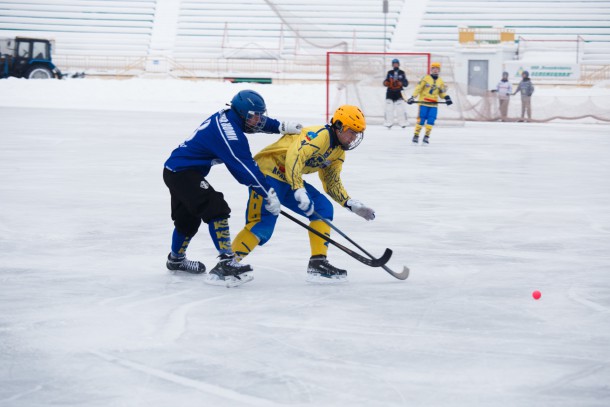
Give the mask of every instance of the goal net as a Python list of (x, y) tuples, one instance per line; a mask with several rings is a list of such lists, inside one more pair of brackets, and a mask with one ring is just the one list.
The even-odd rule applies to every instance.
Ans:
[[(463, 125), (464, 121), (459, 98), (452, 86), (455, 82), (453, 76), (453, 70), (448, 58), (432, 55), (428, 53), (377, 53), (355, 52), (327, 52), (326, 65), (326, 117), (328, 121), (337, 107), (344, 104), (356, 105), (363, 111), (369, 124), (382, 124), (384, 117), (386, 89), (383, 85), (387, 72), (392, 69), (391, 61), (395, 58), (400, 60), (400, 67), (405, 73), (409, 83), (408, 87), (402, 91), (405, 99), (409, 98), (420, 79), (428, 73), (430, 62), (440, 62), (442, 66), (440, 76), (448, 87), (448, 93), (455, 103), (450, 107), (443, 105), (439, 108), (437, 124), (441, 125)], [(408, 122), (413, 125), (417, 119), (418, 104), (407, 105)]]

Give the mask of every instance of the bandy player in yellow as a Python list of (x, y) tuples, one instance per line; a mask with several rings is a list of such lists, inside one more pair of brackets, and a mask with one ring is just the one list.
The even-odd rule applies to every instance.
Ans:
[(428, 144), (431, 131), (436, 119), (438, 110), (438, 100), (439, 96), (445, 100), (448, 106), (453, 103), (450, 97), (446, 93), (446, 87), (443, 80), (439, 77), (441, 64), (437, 62), (433, 62), (430, 66), (430, 74), (423, 77), (419, 82), (414, 91), (412, 96), (407, 101), (408, 105), (415, 103), (415, 98), (418, 98), (419, 108), (417, 122), (414, 135), (412, 142), (417, 144), (419, 140), (419, 134), (424, 124), (426, 129), (423, 141), (423, 143)]
[[(330, 236), (330, 226), (315, 215), (329, 220), (333, 220), (333, 206), (325, 195), (303, 180), (303, 174), (318, 173), (326, 193), (336, 202), (367, 220), (373, 220), (376, 216), (374, 210), (351, 198), (343, 186), (340, 176), (346, 155), (345, 151), (354, 149), (362, 141), (366, 124), (364, 115), (358, 107), (350, 105), (343, 105), (336, 110), (329, 125), (307, 127), (302, 129), (300, 134), (287, 134), (258, 153), (254, 158), (270, 187), (274, 189), (281, 203), (293, 211), (307, 217), (310, 221), (310, 227), (324, 235)], [(272, 236), (278, 218), (265, 208), (263, 197), (251, 187), (246, 215), (247, 224), (233, 241), (232, 248), (238, 259), (243, 259), (258, 245), (264, 245)], [(307, 270), (307, 281), (326, 283), (342, 282), (347, 280), (347, 271), (335, 267), (327, 261), (328, 242), (309, 232), (311, 255)]]

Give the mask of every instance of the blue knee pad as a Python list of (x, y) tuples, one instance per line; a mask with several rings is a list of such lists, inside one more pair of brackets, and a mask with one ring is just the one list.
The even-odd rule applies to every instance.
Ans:
[[(261, 215), (261, 220), (254, 225), (250, 230), (253, 234), (259, 238), (259, 244), (260, 246), (264, 245), (267, 241), (269, 241), (272, 235), (277, 221), (277, 217), (269, 213)], [(267, 211), (264, 208), (263, 211)]]
[[(263, 206), (260, 210), (260, 220), (249, 230), (259, 238), (259, 245), (263, 245), (271, 238), (277, 221), (277, 217), (268, 212)], [(274, 188), (282, 205), (299, 214), (305, 216), (302, 210), (298, 209), (298, 203), (294, 197), (294, 192), (288, 184), (268, 176), (266, 178), (269, 185)], [(304, 186), (310, 198), (314, 204), (314, 209), (321, 217), (332, 221), (334, 216), (334, 208), (328, 198), (314, 187), (306, 182), (304, 182)], [(319, 218), (313, 214), (307, 218), (311, 221)]]

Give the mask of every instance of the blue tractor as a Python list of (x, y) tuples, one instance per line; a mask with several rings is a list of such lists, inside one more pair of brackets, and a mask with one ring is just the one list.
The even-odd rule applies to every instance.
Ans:
[(19, 37), (12, 39), (0, 39), (0, 78), (6, 78), (10, 76), (19, 78), (38, 79), (62, 78), (63, 76), (60, 70), (53, 64), (51, 56), (52, 45), (50, 41), (45, 39), (41, 39)]

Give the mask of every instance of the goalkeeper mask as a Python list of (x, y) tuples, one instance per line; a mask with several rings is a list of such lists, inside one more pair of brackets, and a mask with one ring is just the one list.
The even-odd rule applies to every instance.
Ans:
[(264, 100), (261, 95), (254, 91), (250, 90), (242, 90), (234, 96), (231, 102), (231, 108), (242, 120), (242, 127), (245, 133), (254, 133), (262, 131), (267, 119), (266, 112), (266, 105)]
[(351, 150), (357, 147), (362, 141), (366, 127), (366, 121), (363, 113), (358, 107), (351, 105), (343, 105), (336, 110), (331, 120), (331, 124), (335, 131), (340, 144), (343, 150)]

